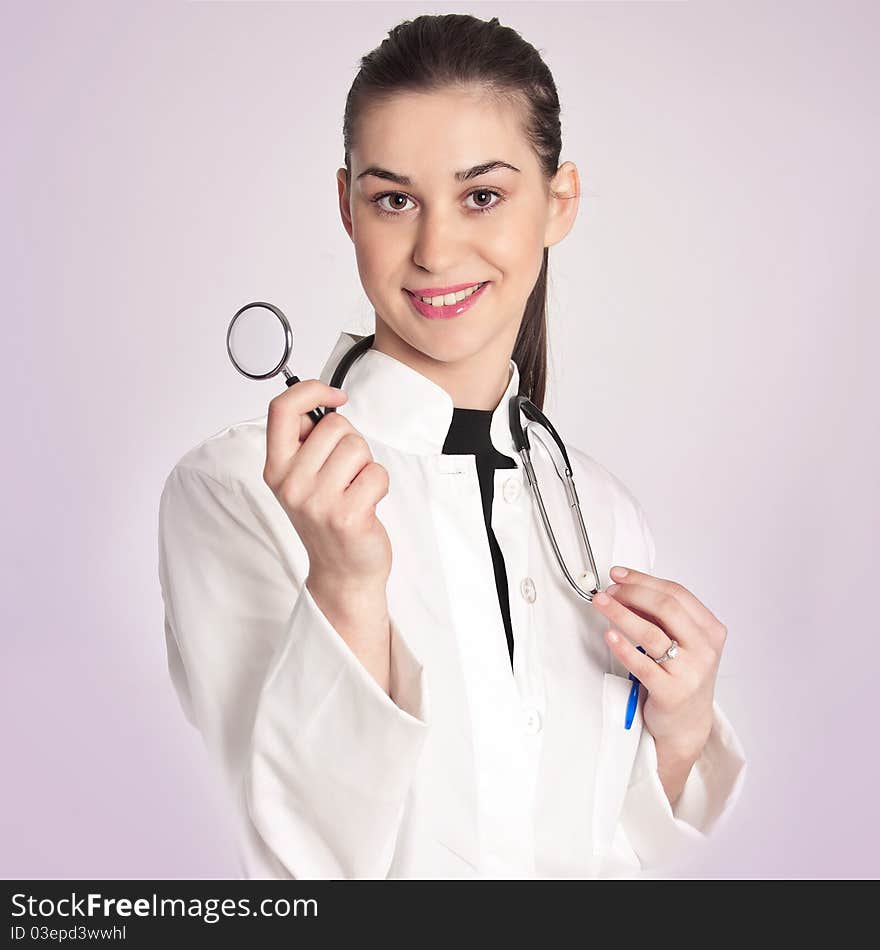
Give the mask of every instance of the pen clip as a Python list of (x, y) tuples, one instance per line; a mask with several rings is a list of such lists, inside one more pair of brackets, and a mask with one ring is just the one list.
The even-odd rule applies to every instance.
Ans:
[[(634, 718), (638, 703), (640, 680), (630, 671), (629, 678), (633, 682), (628, 699), (627, 706), (625, 724), (625, 729), (630, 729)], [(645, 655), (646, 651), (641, 646), (637, 646), (637, 649)]]
[(633, 682), (630, 692), (627, 705), (625, 725), (625, 729), (630, 729), (637, 709), (639, 690), (639, 681), (630, 673), (630, 678)]

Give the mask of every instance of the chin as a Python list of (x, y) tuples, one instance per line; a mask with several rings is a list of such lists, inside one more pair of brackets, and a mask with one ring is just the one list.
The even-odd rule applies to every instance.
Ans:
[(439, 362), (448, 363), (455, 363), (471, 359), (486, 349), (487, 345), (491, 342), (491, 337), (487, 337), (483, 334), (464, 331), (460, 328), (445, 327), (442, 333), (423, 333), (418, 348), (426, 355)]

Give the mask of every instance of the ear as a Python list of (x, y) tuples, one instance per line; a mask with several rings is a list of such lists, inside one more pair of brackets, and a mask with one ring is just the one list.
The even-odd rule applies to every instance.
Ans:
[(558, 169), (550, 183), (550, 189), (547, 224), (545, 231), (544, 246), (549, 247), (559, 242), (568, 234), (574, 223), (578, 211), (580, 191), (578, 171), (576, 165), (570, 161), (565, 161)]
[(347, 185), (347, 172), (345, 167), (340, 167), (336, 174), (338, 190), (339, 207), (343, 225), (351, 240), (353, 240), (352, 230), (353, 232), (350, 206), (350, 196)]

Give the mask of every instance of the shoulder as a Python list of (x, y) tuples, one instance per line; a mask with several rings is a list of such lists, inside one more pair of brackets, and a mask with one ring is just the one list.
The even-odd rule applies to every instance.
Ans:
[(159, 503), (160, 534), (166, 547), (181, 540), (188, 551), (197, 545), (220, 549), (234, 537), (238, 546), (253, 543), (251, 565), (262, 553), (286, 551), (294, 562), (300, 555), (297, 537), (286, 514), (263, 478), (265, 462), (266, 416), (230, 424), (201, 441), (183, 454), (168, 474), (161, 491)]
[(306, 563), (305, 550), (287, 515), (264, 480), (267, 415), (229, 425), (201, 441), (182, 455), (166, 477), (159, 500), (160, 547), (165, 558), (178, 549), (186, 559), (197, 549), (204, 558), (208, 550), (220, 559), (236, 559), (246, 552), (246, 570), (253, 570), (258, 563), (264, 573), (275, 570), (278, 564), (286, 563), (285, 570), (298, 577)]
[(196, 474), (220, 484), (232, 491), (243, 485), (252, 487), (263, 484), (262, 474), (265, 462), (267, 415), (234, 423), (209, 436), (185, 452), (176, 463), (169, 474), (168, 480), (178, 473)]

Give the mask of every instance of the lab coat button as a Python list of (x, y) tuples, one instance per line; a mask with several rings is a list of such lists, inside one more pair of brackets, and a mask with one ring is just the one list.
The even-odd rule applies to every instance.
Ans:
[(527, 735), (535, 735), (541, 730), (542, 726), (540, 713), (535, 708), (528, 708), (526, 712), (524, 724)]
[(525, 577), (522, 581), (520, 587), (522, 597), (529, 603), (533, 603), (536, 598), (536, 592), (533, 580), (529, 577)]
[(510, 477), (503, 483), (503, 497), (506, 502), (511, 503), (515, 501), (519, 497), (521, 484), (519, 477)]

